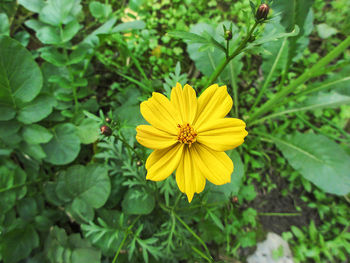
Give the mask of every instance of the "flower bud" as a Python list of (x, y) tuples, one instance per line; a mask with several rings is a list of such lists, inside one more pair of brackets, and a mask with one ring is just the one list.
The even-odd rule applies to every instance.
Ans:
[(261, 20), (266, 20), (267, 17), (269, 13), (270, 8), (269, 7), (267, 4), (261, 4), (258, 9), (256, 14), (256, 18), (259, 22)]
[(230, 30), (226, 30), (224, 34), (225, 41), (226, 39), (227, 41), (232, 39), (232, 31)]
[(102, 135), (109, 136), (113, 135), (112, 134), (112, 132), (111, 128), (106, 125), (102, 125), (104, 126), (101, 126), (100, 130)]
[(112, 120), (108, 117), (106, 117), (105, 120), (107, 123), (111, 123)]

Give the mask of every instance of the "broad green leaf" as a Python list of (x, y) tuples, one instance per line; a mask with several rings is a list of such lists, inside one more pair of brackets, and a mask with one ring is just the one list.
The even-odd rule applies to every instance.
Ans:
[(32, 12), (39, 13), (45, 5), (45, 4), (44, 0), (19, 0), (18, 2), (27, 9)]
[(10, 120), (14, 118), (16, 114), (16, 110), (10, 106), (0, 104), (0, 121), (5, 121)]
[[(5, 164), (0, 166), (0, 211), (4, 214), (11, 209), (12, 209), (16, 202), (16, 201), (23, 197), (26, 192), (26, 186), (22, 184), (24, 184), (26, 180), (26, 175), (24, 171), (20, 168), (10, 163)], [(23, 185), (23, 187), (19, 187), (17, 186)], [(12, 189), (15, 185), (16, 187)]]
[(78, 248), (73, 251), (71, 261), (73, 263), (82, 263), (80, 262), (89, 263), (100, 263), (101, 261), (101, 252), (98, 251), (98, 250), (91, 248)]
[(59, 52), (57, 48), (50, 46), (52, 47), (44, 47), (40, 49), (39, 50), (41, 58), (42, 58), (48, 62), (58, 67), (61, 67), (66, 65), (67, 63), (67, 59), (69, 58), (65, 58), (65, 56)]
[(338, 32), (337, 29), (334, 28), (324, 23), (320, 24), (319, 24), (316, 26), (318, 34), (322, 39), (326, 39), (330, 37)]
[(141, 29), (145, 28), (145, 22), (141, 20), (137, 20), (133, 21), (127, 22), (120, 24), (113, 28), (112, 33), (114, 33), (126, 31), (130, 30)]
[(77, 157), (80, 150), (80, 140), (76, 133), (76, 128), (74, 125), (68, 123), (56, 125), (52, 130), (53, 137), (49, 143), (41, 145), (43, 148), (47, 156), (45, 159), (48, 162), (57, 165), (62, 165), (67, 164), (73, 161)]
[(40, 160), (46, 157), (46, 154), (43, 149), (39, 144), (29, 144), (25, 142), (22, 142), (20, 145), (21, 150), (25, 153), (37, 160)]
[(0, 35), (4, 35), (8, 36), (10, 32), (10, 27), (8, 18), (6, 14), (4, 13), (0, 13)]
[(72, 22), (79, 13), (83, 7), (80, 4), (80, 0), (48, 0), (43, 8), (40, 13), (39, 19), (43, 22), (49, 24), (53, 26), (58, 26)]
[(99, 2), (95, 1), (93, 1), (89, 3), (89, 9), (90, 11), (93, 16), (94, 17), (98, 19), (108, 18), (111, 14), (112, 13), (112, 9), (111, 5), (107, 4), (103, 4)]
[(79, 223), (88, 222), (92, 221), (94, 219), (94, 215), (95, 215), (93, 207), (92, 207), (83, 200), (80, 198), (75, 198), (73, 202), (66, 208), (68, 212), (72, 215), (74, 219), (78, 221)]
[(19, 111), (16, 119), (23, 123), (28, 124), (34, 123), (39, 121), (43, 119), (49, 115), (52, 111), (53, 107), (57, 105), (57, 101), (52, 96), (44, 95), (40, 95), (32, 101), (26, 104), (21, 105), (22, 107)]
[(75, 165), (70, 167), (64, 175), (63, 179), (65, 190), (69, 192), (70, 196), (73, 196), (75, 200), (78, 198), (82, 200), (92, 207), (95, 208), (99, 208), (104, 205), (108, 198), (111, 190), (110, 180), (107, 173), (107, 169), (100, 165), (89, 165), (85, 167), (80, 165)]
[(300, 172), (302, 176), (313, 183), (324, 191), (330, 193), (338, 195), (344, 195), (350, 193), (350, 156), (336, 143), (321, 135), (296, 133), (283, 139), (275, 138), (273, 139), (277, 146), (294, 169)]
[(27, 258), (30, 254), (33, 249), (39, 246), (39, 237), (33, 226), (28, 225), (21, 228), (15, 229), (5, 234), (3, 238), (7, 242), (2, 243), (1, 250), (1, 254), (5, 263), (14, 263)]
[(99, 122), (95, 121), (95, 120), (87, 118), (88, 119), (84, 119), (77, 127), (77, 135), (79, 136), (81, 143), (85, 144), (89, 144), (94, 142), (98, 139), (99, 135)]
[(40, 125), (36, 124), (34, 124), (25, 126), (24, 127), (21, 132), (22, 132), (23, 139), (30, 144), (36, 144), (45, 143), (49, 142), (52, 138), (53, 136), (51, 132), (50, 132), (44, 127)]
[(25, 49), (20, 43), (6, 36), (0, 36), (0, 105), (12, 108), (16, 108), (18, 104), (32, 101), (39, 93), (42, 87), (42, 75), (40, 69), (35, 62), (30, 52)]
[(124, 199), (122, 203), (123, 212), (127, 214), (136, 215), (143, 215), (150, 214), (154, 208), (155, 206), (155, 200), (153, 196), (148, 193), (139, 191), (140, 190), (133, 189), (129, 189), (127, 193), (125, 194)]
[(64, 229), (61, 229), (56, 226), (51, 229), (48, 237), (45, 244), (45, 253), (50, 263), (86, 263), (101, 263), (101, 252), (95, 248), (91, 247), (90, 243), (87, 241), (82, 239), (79, 234), (72, 234), (68, 237)]

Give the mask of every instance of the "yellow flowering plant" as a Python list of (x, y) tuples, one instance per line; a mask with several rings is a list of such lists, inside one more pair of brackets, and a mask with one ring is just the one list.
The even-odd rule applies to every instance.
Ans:
[(221, 185), (230, 182), (234, 166), (231, 160), (224, 151), (230, 150), (242, 144), (248, 133), (245, 129), (246, 125), (242, 120), (235, 118), (225, 118), (233, 106), (232, 100), (225, 86), (211, 85), (197, 99), (195, 90), (187, 83), (183, 88), (178, 82), (171, 92), (170, 100), (162, 94), (154, 92), (151, 98), (141, 104), (140, 109), (143, 116), (150, 125), (141, 125), (136, 128), (137, 132), (136, 138), (139, 143), (146, 147), (154, 150), (148, 158), (146, 164), (147, 174), (146, 179), (154, 181), (162, 181), (172, 174), (176, 169), (176, 182), (181, 192), (186, 193), (189, 202), (193, 200), (194, 193), (199, 193), (203, 191), (207, 180), (216, 185)]

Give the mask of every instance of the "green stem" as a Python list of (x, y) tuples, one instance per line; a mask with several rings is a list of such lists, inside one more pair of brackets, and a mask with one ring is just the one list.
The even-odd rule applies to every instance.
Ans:
[(112, 262), (112, 263), (116, 263), (116, 261), (125, 242), (128, 236), (131, 231), (131, 230), (140, 217), (140, 214), (134, 221), (127, 229), (125, 232), (124, 238), (123, 239), (120, 245), (119, 246), (117, 251)]
[(270, 111), (274, 106), (291, 93), (298, 87), (316, 75), (325, 67), (332, 61), (342, 53), (350, 44), (350, 35), (340, 44), (327, 55), (321, 59), (321, 60), (299, 77), (291, 82), (287, 87), (283, 88), (280, 92), (276, 93), (274, 97), (261, 106), (257, 111), (252, 114), (248, 120), (251, 123), (259, 117), (265, 113)]
[(193, 250), (199, 255), (203, 258), (207, 260), (207, 261), (211, 263), (213, 261), (209, 258), (202, 252), (195, 247), (193, 246), (191, 246), (192, 250)]
[(261, 100), (263, 95), (264, 95), (267, 88), (270, 83), (274, 73), (282, 54), (287, 42), (287, 38), (285, 38), (283, 42), (275, 60), (267, 77), (262, 87), (259, 92), (257, 97), (250, 111), (251, 112), (253, 112), (256, 106), (260, 101)]
[(211, 255), (208, 248), (203, 240), (188, 226), (175, 212), (174, 214), (175, 216), (178, 221), (199, 241), (199, 243), (201, 243), (205, 250), (208, 256), (209, 256), (210, 262), (213, 262), (212, 259)]
[(259, 23), (260, 22), (255, 22), (254, 26), (251, 29), (248, 33), (244, 40), (241, 43), (231, 55), (225, 58), (212, 74), (209, 79), (207, 83), (206, 82), (206, 87), (207, 87), (211, 84), (216, 81), (216, 80), (222, 72), (229, 62), (239, 54), (241, 53), (244, 48), (245, 48), (251, 37), (251, 36)]
[(267, 212), (263, 212), (259, 213), (258, 211), (258, 215), (261, 216), (300, 216), (303, 214), (301, 213), (283, 213)]
[(119, 140), (133, 152), (138, 158), (140, 160), (144, 161), (144, 158), (129, 144), (126, 140), (124, 136), (120, 133), (114, 133), (114, 134), (118, 140)]

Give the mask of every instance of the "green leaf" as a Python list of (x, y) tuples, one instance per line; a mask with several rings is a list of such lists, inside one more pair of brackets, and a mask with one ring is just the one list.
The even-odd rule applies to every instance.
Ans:
[(87, 204), (94, 208), (99, 208), (104, 205), (108, 198), (111, 190), (110, 180), (107, 173), (107, 169), (101, 165), (97, 165), (93, 164), (85, 167), (80, 165), (75, 165), (71, 167), (67, 170), (66, 174), (63, 175), (64, 189), (68, 193), (61, 192), (61, 196), (69, 194), (68, 199), (72, 197), (75, 199), (79, 199), (83, 200)]
[(49, 24), (53, 26), (59, 26), (62, 24), (67, 24), (73, 21), (78, 15), (82, 8), (80, 4), (80, 0), (48, 0), (43, 8), (40, 13), (39, 19), (43, 22)]
[(155, 206), (155, 200), (153, 196), (146, 192), (142, 192), (134, 188), (133, 189), (129, 189), (127, 193), (125, 194), (124, 199), (122, 203), (123, 212), (127, 214), (138, 215), (143, 215), (150, 214), (154, 208)]
[(74, 263), (82, 263), (80, 262), (89, 263), (100, 263), (101, 261), (101, 254), (98, 250), (90, 248), (78, 248), (73, 251), (72, 256), (71, 262)]
[(58, 67), (61, 67), (66, 65), (67, 64), (67, 60), (64, 56), (64, 55), (59, 52), (57, 48), (50, 46), (52, 47), (44, 47), (38, 50), (41, 54), (41, 57), (48, 62)]
[(8, 36), (10, 32), (10, 26), (8, 18), (6, 14), (4, 13), (0, 13), (0, 35), (4, 35)]
[[(26, 180), (26, 174), (21, 168), (17, 167), (11, 163), (6, 163), (0, 166), (0, 211), (4, 214), (11, 209), (12, 209), (16, 202), (16, 201), (23, 197), (26, 192), (26, 186), (22, 184), (24, 184)], [(17, 187), (22, 185), (24, 187)], [(11, 187), (18, 186), (15, 188)]]
[(145, 23), (144, 21), (140, 20), (136, 20), (134, 21), (127, 22), (120, 24), (113, 28), (112, 33), (122, 32), (131, 30), (144, 29), (146, 24)]
[(80, 234), (72, 234), (68, 237), (64, 229), (61, 229), (56, 226), (54, 226), (50, 231), (49, 235), (45, 243), (45, 253), (50, 263), (78, 263), (82, 262), (91, 263), (101, 263), (101, 252), (98, 250), (92, 247), (88, 241), (81, 239)]
[(53, 137), (49, 143), (41, 145), (43, 148), (47, 156), (45, 159), (48, 162), (57, 165), (62, 165), (67, 164), (71, 162), (78, 156), (80, 149), (80, 140), (76, 133), (76, 128), (74, 125), (67, 123), (57, 125), (52, 129)]
[(17, 118), (20, 122), (27, 124), (38, 122), (46, 117), (52, 112), (53, 108), (53, 107), (57, 105), (57, 101), (52, 96), (44, 95), (39, 95), (38, 97), (31, 102), (26, 104), (20, 105), (23, 107), (19, 110)]
[(331, 27), (324, 23), (320, 24), (319, 23), (316, 27), (318, 34), (322, 39), (326, 39), (330, 37), (338, 32), (336, 28)]
[(45, 5), (45, 4), (44, 0), (19, 0), (18, 2), (27, 9), (32, 12), (39, 13)]
[(7, 241), (3, 243), (1, 247), (0, 245), (1, 252), (2, 258), (3, 256), (4, 263), (14, 263), (19, 261), (28, 257), (33, 249), (39, 246), (39, 237), (32, 225), (28, 225), (23, 228), (13, 230), (5, 234), (2, 238)]
[[(196, 67), (206, 76), (210, 76), (212, 73), (225, 58), (225, 53), (216, 45), (211, 42), (210, 44), (198, 43), (191, 43), (191, 42), (187, 44), (187, 52), (189, 53), (190, 57), (195, 63)], [(222, 29), (224, 24), (228, 27), (230, 26), (230, 22), (225, 22), (218, 25), (216, 29), (212, 26), (208, 24), (204, 23), (199, 23), (190, 28), (190, 32), (201, 36), (206, 35), (211, 37), (221, 45), (225, 42)], [(242, 56), (238, 56), (231, 61), (218, 78), (219, 82), (226, 82), (230, 80), (234, 80), (241, 70), (243, 65), (240, 60)], [(231, 43), (230, 50), (233, 51), (236, 44), (235, 36), (233, 40), (229, 42)], [(237, 31), (237, 27), (233, 27), (233, 31)]]
[(20, 43), (6, 36), (0, 36), (0, 105), (14, 108), (19, 104), (32, 101), (39, 93), (42, 87), (42, 75), (40, 69), (35, 62), (30, 52), (25, 49)]
[(84, 39), (83, 43), (93, 46), (95, 46), (99, 45), (99, 40), (98, 35), (103, 34), (110, 34), (118, 18), (112, 17), (101, 26), (94, 31), (90, 34)]
[(73, 202), (66, 208), (69, 213), (80, 223), (85, 222), (89, 222), (93, 220), (95, 215), (94, 210), (92, 207), (83, 200), (80, 198), (75, 198)]
[(46, 155), (42, 147), (38, 144), (30, 144), (23, 142), (20, 145), (22, 151), (32, 157), (37, 160), (40, 160), (46, 157)]
[(99, 122), (89, 118), (85, 119), (83, 119), (83, 121), (77, 127), (77, 135), (79, 136), (81, 143), (85, 144), (89, 144), (94, 142), (98, 139), (99, 135)]
[(350, 156), (337, 144), (326, 137), (321, 135), (295, 133), (295, 134), (288, 136), (284, 139), (274, 138), (273, 139), (277, 146), (294, 169), (300, 172), (302, 176), (326, 192), (338, 195), (344, 195), (350, 193)]
[(93, 1), (89, 3), (89, 9), (93, 17), (94, 17), (98, 19), (107, 18), (111, 15), (112, 11), (112, 9), (111, 5), (107, 4), (103, 4), (99, 2), (95, 1)]
[(340, 105), (350, 104), (350, 96), (343, 95), (333, 91), (328, 93), (321, 92), (315, 95), (311, 96), (309, 96), (307, 100), (301, 105), (297, 106), (297, 107), (275, 113), (268, 116), (267, 118), (274, 118), (279, 116), (297, 112), (312, 110), (322, 109), (327, 108), (332, 108), (342, 106)]
[(22, 128), (22, 135), (24, 140), (30, 144), (35, 144), (46, 143), (50, 141), (52, 139), (53, 135), (44, 127), (40, 125), (36, 124), (33, 124), (31, 125), (24, 126), (23, 130)]

